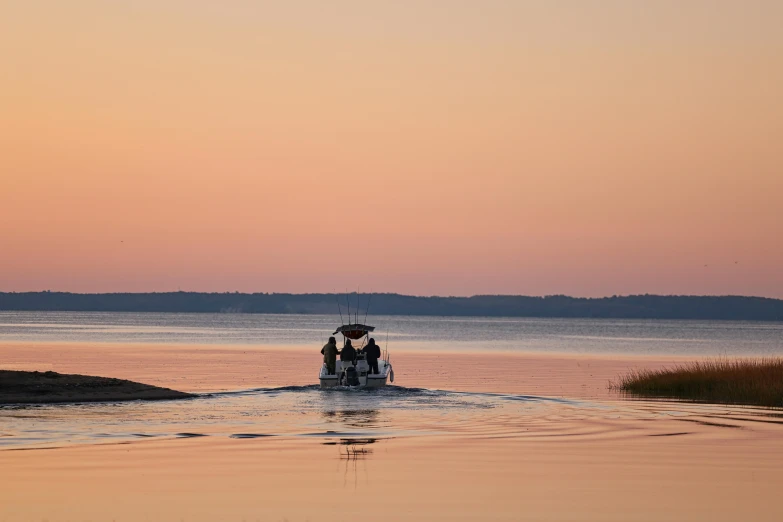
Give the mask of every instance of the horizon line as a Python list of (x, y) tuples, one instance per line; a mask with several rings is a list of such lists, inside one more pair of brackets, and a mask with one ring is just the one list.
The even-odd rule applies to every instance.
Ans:
[(754, 295), (730, 294), (674, 294), (640, 293), (616, 294), (601, 296), (580, 296), (564, 294), (545, 294), (541, 295), (527, 294), (483, 294), (461, 295), (419, 295), (394, 292), (361, 292), (357, 291), (343, 292), (277, 292), (219, 291), (177, 290), (126, 292), (119, 291), (97, 292), (77, 292), (46, 289), (45, 290), (7, 291), (0, 290), (0, 294), (59, 294), (93, 296), (100, 295), (140, 295), (189, 294), (224, 295), (274, 295), (307, 296), (319, 295), (330, 296), (353, 295), (388, 295), (417, 298), (433, 298), (466, 299), (485, 297), (505, 297), (536, 298), (540, 299), (562, 297), (573, 299), (598, 300), (603, 299), (639, 297), (713, 298), (744, 298), (783, 301), (783, 298)]

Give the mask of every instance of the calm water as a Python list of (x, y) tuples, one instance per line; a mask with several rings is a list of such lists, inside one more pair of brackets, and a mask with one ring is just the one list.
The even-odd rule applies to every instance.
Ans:
[[(728, 321), (673, 321), (651, 320), (466, 318), (375, 316), (366, 321), (377, 327), (375, 337), (384, 345), (388, 332), (390, 347), (407, 349), (492, 350), (558, 353), (669, 355), (783, 355), (783, 323), (732, 322)], [(320, 345), (340, 322), (339, 317), (312, 315), (204, 314), (30, 312), (0, 312), (0, 342), (143, 343), (171, 344), (274, 345)]]

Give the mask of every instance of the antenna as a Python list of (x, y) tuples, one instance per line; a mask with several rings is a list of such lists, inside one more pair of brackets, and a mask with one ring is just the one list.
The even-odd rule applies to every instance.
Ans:
[(347, 301), (348, 311), (349, 322), (351, 321), (350, 306), (350, 301), (346, 288), (346, 297)]

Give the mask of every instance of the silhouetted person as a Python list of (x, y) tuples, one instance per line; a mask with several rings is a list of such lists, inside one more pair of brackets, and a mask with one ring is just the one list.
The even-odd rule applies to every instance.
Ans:
[(370, 338), (368, 344), (364, 347), (362, 351), (366, 354), (366, 359), (368, 363), (370, 369), (370, 373), (375, 374), (379, 374), (378, 364), (378, 360), (381, 356), (381, 351), (379, 346), (375, 342), (374, 338)]
[(335, 374), (336, 358), (338, 351), (335, 338), (334, 337), (330, 337), (326, 345), (322, 348), (321, 352), (324, 356), (324, 362), (326, 365), (328, 374)]
[(340, 353), (340, 360), (344, 362), (345, 361), (353, 362), (356, 358), (356, 351), (351, 342), (348, 338), (344, 347)]

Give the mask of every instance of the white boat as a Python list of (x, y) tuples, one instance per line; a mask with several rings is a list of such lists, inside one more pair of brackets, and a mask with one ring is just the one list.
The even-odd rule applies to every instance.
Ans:
[[(376, 388), (386, 386), (389, 380), (394, 381), (394, 375), (388, 351), (384, 349), (378, 362), (378, 374), (370, 373), (370, 368), (364, 353), (357, 351), (357, 358), (353, 361), (341, 361), (338, 356), (334, 374), (330, 374), (325, 363), (321, 367), (319, 375), (320, 384), (322, 389), (340, 386), (355, 388)], [(339, 327), (333, 334), (343, 334), (344, 344), (349, 339), (361, 342), (359, 349), (363, 348), (369, 339), (369, 333), (374, 331), (374, 327), (361, 324), (351, 324)]]

